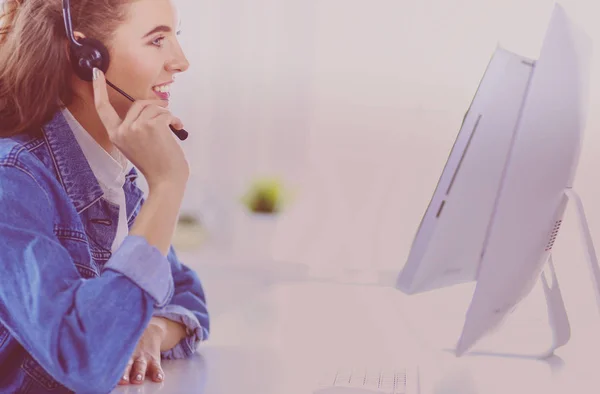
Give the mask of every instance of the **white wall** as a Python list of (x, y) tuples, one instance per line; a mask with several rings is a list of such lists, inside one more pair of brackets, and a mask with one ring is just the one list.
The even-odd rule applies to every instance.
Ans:
[(311, 90), (315, 30), (312, 22), (315, 17), (314, 3), (300, 1), (286, 2), (274, 0), (226, 0), (215, 2), (200, 2), (189, 0), (179, 0), (182, 19), (182, 44), (192, 65), (189, 71), (179, 78), (174, 91), (173, 110), (184, 119), (191, 136), (183, 145), (194, 170), (182, 210), (203, 214), (215, 233), (230, 232), (234, 219), (231, 215), (235, 209), (239, 209), (238, 199), (251, 178), (256, 175), (279, 175), (295, 180), (302, 168), (310, 121), (309, 111), (313, 101), (313, 94)]
[[(293, 186), (300, 186), (301, 196), (282, 226), (281, 255), (319, 264), (335, 261), (350, 265), (399, 268), (406, 256), (415, 231), (447, 157), (463, 117), (496, 45), (532, 58), (537, 58), (554, 3), (549, 0), (439, 0), (417, 1), (389, 0), (224, 0), (213, 2), (178, 0), (183, 14), (183, 44), (193, 65), (188, 74), (179, 78), (173, 108), (185, 121), (193, 136), (185, 144), (194, 172), (183, 210), (209, 210), (225, 232), (230, 231), (235, 222), (230, 216), (234, 200), (251, 174), (273, 171), (286, 175)], [(600, 240), (600, 191), (597, 178), (600, 116), (600, 86), (598, 82), (600, 59), (596, 58), (591, 89), (591, 111), (577, 184), (587, 206), (590, 224)], [(600, 53), (600, 4), (591, 0), (565, 0), (561, 4), (595, 40), (596, 54)], [(573, 246), (576, 239), (571, 227), (565, 227), (564, 245)]]

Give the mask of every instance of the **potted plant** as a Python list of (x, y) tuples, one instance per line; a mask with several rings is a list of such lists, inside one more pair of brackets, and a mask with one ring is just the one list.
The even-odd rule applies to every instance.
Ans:
[(242, 198), (242, 200), (248, 212), (255, 214), (262, 214), (273, 215), (278, 213), (283, 209), (284, 195), (284, 190), (282, 182), (276, 178), (258, 178), (251, 184), (249, 189)]

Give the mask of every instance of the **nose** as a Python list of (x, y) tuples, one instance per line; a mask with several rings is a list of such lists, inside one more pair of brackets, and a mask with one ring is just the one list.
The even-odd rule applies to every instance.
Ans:
[(184, 72), (189, 69), (190, 64), (183, 51), (180, 45), (178, 43), (174, 47), (173, 57), (170, 61), (166, 63), (165, 67), (168, 72), (172, 72), (176, 73), (180, 72)]

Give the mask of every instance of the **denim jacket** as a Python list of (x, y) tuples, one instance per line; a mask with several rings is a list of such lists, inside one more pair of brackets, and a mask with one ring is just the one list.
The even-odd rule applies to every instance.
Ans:
[[(72, 132), (59, 111), (43, 128), (8, 138), (0, 138), (0, 393), (108, 393), (116, 386), (143, 332), (152, 316), (162, 316), (185, 324), (188, 335), (171, 351), (162, 354), (162, 358), (182, 358), (192, 355), (198, 343), (209, 336), (209, 320), (204, 293), (199, 277), (179, 260), (172, 246), (166, 257), (142, 237), (129, 235), (113, 254), (109, 251), (116, 233), (119, 207), (107, 201)], [(137, 172), (134, 167), (128, 174), (124, 185), (128, 223), (130, 229), (144, 202), (143, 193), (136, 185)]]

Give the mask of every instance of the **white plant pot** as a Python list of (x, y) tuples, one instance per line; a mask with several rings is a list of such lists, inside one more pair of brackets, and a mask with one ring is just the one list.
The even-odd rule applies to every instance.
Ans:
[(236, 251), (238, 255), (245, 260), (273, 260), (273, 241), (278, 222), (278, 214), (273, 214), (244, 212), (239, 223), (236, 236)]

